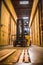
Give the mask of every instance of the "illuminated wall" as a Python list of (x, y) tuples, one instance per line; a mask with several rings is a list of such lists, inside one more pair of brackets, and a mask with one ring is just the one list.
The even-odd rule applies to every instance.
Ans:
[(13, 44), (14, 39), (15, 41), (16, 31), (16, 24), (15, 24), (13, 19), (11, 17), (11, 44)]
[[(32, 41), (32, 43), (36, 45), (40, 45), (40, 39), (39, 26), (39, 11), (37, 5), (39, 0), (35, 1), (37, 0), (34, 0), (33, 6), (31, 14), (29, 26), (30, 28), (30, 37)], [(36, 1), (36, 5), (35, 3)]]
[(16, 12), (15, 12), (11, 2), (10, 0), (5, 0), (5, 2), (7, 5), (14, 18), (16, 22), (17, 17)]
[[(17, 17), (17, 16), (13, 7), (10, 0), (6, 0), (6, 4), (8, 7), (10, 11), (10, 12), (9, 12), (4, 3), (5, 2), (2, 2), (1, 11), (1, 25), (2, 23), (1, 32), (1, 36), (0, 34), (1, 38), (1, 42), (0, 45), (7, 45), (11, 44), (11, 35), (16, 34), (16, 22), (15, 24)], [(9, 13), (11, 12), (11, 14)], [(12, 16), (10, 15), (12, 14)], [(13, 16), (13, 18), (11, 17)], [(12, 19), (14, 18), (14, 20)], [(7, 2), (8, 1), (10, 2)]]
[(0, 45), (4, 45), (8, 43), (8, 33), (9, 35), (8, 29), (9, 25), (8, 27), (10, 20), (10, 15), (5, 6), (2, 1), (2, 5), (1, 14), (1, 25), (2, 23), (1, 32), (1, 42), (2, 44)]
[[(43, 46), (43, 0), (34, 0), (34, 1), (32, 11), (31, 13), (29, 26), (30, 28), (30, 37), (32, 41), (32, 43), (36, 45)], [(34, 4), (35, 3), (36, 1), (36, 4)]]
[(37, 11), (34, 18), (33, 22), (31, 26), (31, 33), (32, 43), (38, 45), (40, 45), (40, 39), (39, 35), (40, 37), (39, 32), (39, 21), (38, 10)]

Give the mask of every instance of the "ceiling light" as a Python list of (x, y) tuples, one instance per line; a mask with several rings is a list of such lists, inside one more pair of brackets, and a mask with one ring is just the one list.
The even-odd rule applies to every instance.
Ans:
[(29, 1), (21, 1), (18, 3), (23, 4), (29, 4)]
[(29, 17), (23, 17), (23, 19), (29, 19)]

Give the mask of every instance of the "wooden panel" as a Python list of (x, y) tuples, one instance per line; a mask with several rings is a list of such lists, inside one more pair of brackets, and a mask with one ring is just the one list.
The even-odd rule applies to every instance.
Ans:
[(29, 57), (27, 50), (25, 50), (24, 61), (26, 63), (30, 62)]
[(31, 27), (32, 35), (32, 43), (35, 44), (40, 45), (40, 41), (39, 32), (39, 17), (38, 8), (34, 17), (33, 22)]
[[(3, 61), (3, 60), (14, 52), (16, 51), (16, 49), (10, 50), (12, 49), (8, 50), (9, 49), (1, 51), (0, 52), (0, 62)], [(1, 54), (2, 54), (2, 55), (1, 56)]]
[(24, 54), (24, 50), (23, 50), (20, 56), (18, 63), (22, 63), (23, 62)]

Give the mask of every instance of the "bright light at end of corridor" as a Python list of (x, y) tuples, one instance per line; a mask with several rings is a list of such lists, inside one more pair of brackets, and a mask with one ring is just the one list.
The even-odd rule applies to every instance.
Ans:
[(29, 1), (20, 1), (19, 4), (20, 4), (23, 5), (21, 4), (25, 5), (29, 4)]
[(23, 17), (23, 19), (29, 19), (29, 17)]

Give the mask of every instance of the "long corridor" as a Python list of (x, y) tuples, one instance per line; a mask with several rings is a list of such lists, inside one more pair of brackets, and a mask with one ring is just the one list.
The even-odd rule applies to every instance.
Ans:
[(0, 65), (43, 65), (43, 0), (0, 0)]

